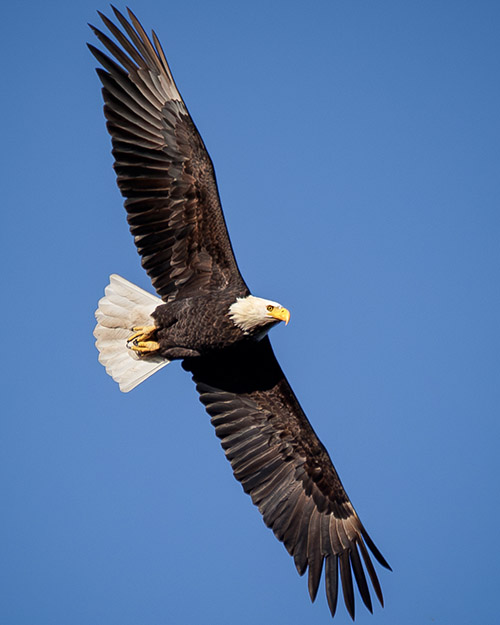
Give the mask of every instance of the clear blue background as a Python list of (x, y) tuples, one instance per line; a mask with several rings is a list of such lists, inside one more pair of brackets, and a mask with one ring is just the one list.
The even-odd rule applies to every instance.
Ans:
[[(254, 293), (280, 301), (292, 310), (291, 325), (273, 330), (272, 342), (291, 383), (333, 459), (360, 517), (395, 571), (379, 570), (387, 604), (372, 616), (358, 603), (357, 622), (375, 625), (496, 624), (499, 571), (499, 444), (500, 8), (499, 2), (431, 1), (191, 1), (140, 1), (134, 7), (147, 30), (157, 29), (181, 91), (214, 159), (229, 228), (241, 269)], [(114, 177), (95, 64), (84, 43), (94, 39), (85, 22), (99, 22), (94, 9), (109, 11), (105, 4), (60, 1), (9, 3), (2, 15), (2, 351), (0, 570), (0, 623), (10, 625), (322, 624), (331, 622), (322, 588), (313, 606), (292, 562), (234, 479), (188, 376), (174, 363), (129, 395), (122, 395), (99, 364), (93, 342), (93, 313), (110, 273), (116, 272), (150, 289), (129, 234)], [(336, 623), (351, 621), (340, 604)]]

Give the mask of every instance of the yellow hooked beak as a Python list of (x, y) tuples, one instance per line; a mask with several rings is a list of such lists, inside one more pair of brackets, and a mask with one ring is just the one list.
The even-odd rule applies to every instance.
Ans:
[(286, 326), (290, 319), (290, 311), (283, 307), (274, 306), (271, 311), (268, 308), (268, 315), (279, 321), (284, 321)]

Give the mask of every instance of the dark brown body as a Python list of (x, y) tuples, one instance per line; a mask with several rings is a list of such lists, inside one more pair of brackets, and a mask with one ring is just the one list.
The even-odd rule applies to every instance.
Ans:
[(158, 328), (156, 335), (160, 346), (160, 354), (169, 360), (180, 359), (187, 357), (206, 355), (216, 350), (222, 349), (243, 340), (254, 340), (244, 334), (242, 330), (237, 327), (229, 316), (229, 308), (237, 299), (239, 293), (232, 291), (220, 293), (216, 296), (206, 295), (179, 300), (158, 306), (152, 315)]

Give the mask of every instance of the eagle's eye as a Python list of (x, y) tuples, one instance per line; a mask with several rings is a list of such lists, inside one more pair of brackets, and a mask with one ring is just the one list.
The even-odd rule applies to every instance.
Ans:
[(266, 308), (268, 309), (266, 310), (270, 312), (274, 310), (274, 306), (273, 305), (268, 305)]

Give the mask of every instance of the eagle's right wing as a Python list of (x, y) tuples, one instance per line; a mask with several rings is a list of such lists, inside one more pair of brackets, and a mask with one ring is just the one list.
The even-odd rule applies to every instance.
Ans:
[(152, 280), (153, 286), (164, 301), (232, 287), (244, 296), (248, 290), (239, 272), (228, 235), (220, 203), (213, 166), (202, 140), (178, 91), (158, 39), (153, 31), (153, 45), (134, 14), (129, 11), (130, 22), (117, 10), (112, 8), (125, 33), (101, 13), (103, 21), (119, 45), (93, 26), (96, 35), (115, 60), (89, 44), (89, 48), (102, 66), (97, 71), (103, 85), (104, 108), (108, 130), (111, 136), (118, 184), (125, 201), (129, 224), (145, 269)]

